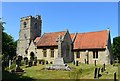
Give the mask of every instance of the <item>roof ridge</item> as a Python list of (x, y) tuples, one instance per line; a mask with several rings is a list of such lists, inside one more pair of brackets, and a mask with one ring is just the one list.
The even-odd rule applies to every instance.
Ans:
[(78, 31), (78, 34), (90, 33), (100, 32), (107, 31), (107, 29), (105, 30), (95, 31), (89, 32), (85, 32), (79, 33)]
[(56, 33), (65, 32), (67, 31), (57, 31), (59, 32), (55, 31), (57, 32), (48, 32), (46, 33), (45, 31), (45, 34), (52, 33)]

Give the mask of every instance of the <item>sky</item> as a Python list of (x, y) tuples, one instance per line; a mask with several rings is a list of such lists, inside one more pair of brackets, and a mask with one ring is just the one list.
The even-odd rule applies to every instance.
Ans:
[(79, 33), (96, 31), (105, 30), (108, 28), (110, 29), (111, 35), (111, 39), (112, 39), (117, 36), (118, 36), (118, 3), (116, 2), (3, 2), (2, 5), (2, 13), (3, 21), (5, 21), (6, 22), (5, 27), (5, 32), (6, 32), (14, 37), (15, 41), (16, 40), (19, 38), (20, 20), (21, 17), (29, 16), (29, 15), (33, 16), (37, 15), (41, 15), (42, 19), (42, 34), (45, 32), (52, 32), (63, 31), (68, 29), (70, 33), (72, 33), (79, 32)]

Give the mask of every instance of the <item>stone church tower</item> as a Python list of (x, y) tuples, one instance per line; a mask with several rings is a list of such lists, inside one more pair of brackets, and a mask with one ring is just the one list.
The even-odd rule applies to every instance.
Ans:
[(30, 44), (32, 40), (34, 40), (36, 37), (41, 36), (41, 31), (42, 23), (41, 16), (37, 15), (36, 15), (36, 17), (30, 16), (24, 17), (20, 19), (20, 25), (19, 38), (17, 44), (17, 55), (22, 55), (23, 57), (27, 56), (27, 51)]

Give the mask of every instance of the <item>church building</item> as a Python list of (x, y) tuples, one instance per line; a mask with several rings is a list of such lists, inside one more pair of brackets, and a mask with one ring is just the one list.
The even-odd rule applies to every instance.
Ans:
[[(111, 48), (110, 29), (98, 31), (93, 32), (79, 33), (70, 33), (69, 30), (63, 31), (53, 32), (45, 33), (42, 35), (41, 36), (42, 25), (42, 21), (41, 16), (37, 15), (35, 16), (37, 17), (30, 16), (24, 17), (20, 19), (20, 26), (19, 39), (17, 45), (17, 55), (21, 55), (23, 58), (26, 57), (29, 59), (31, 58), (29, 57), (37, 57), (38, 60), (45, 60), (49, 62), (47, 63), (54, 63), (55, 59), (58, 57), (62, 57), (64, 61), (64, 63), (70, 62), (77, 61), (80, 63), (92, 64), (96, 63), (97, 64), (101, 64), (105, 63), (106, 64), (110, 64), (113, 62), (113, 58)], [(60, 53), (62, 54), (59, 54)]]

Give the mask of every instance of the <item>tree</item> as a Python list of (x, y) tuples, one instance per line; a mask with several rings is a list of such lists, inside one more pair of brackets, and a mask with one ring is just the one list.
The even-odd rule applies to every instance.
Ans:
[(115, 59), (117, 59), (117, 57), (120, 62), (120, 36), (117, 37), (113, 38), (113, 54)]
[[(13, 37), (5, 32), (4, 31), (4, 27), (2, 26), (6, 23), (2, 21), (0, 17), (0, 27), (2, 31), (2, 38), (1, 36), (2, 40), (2, 60), (5, 61), (9, 59), (12, 59), (15, 55), (16, 57), (16, 51), (17, 41), (14, 41)], [(8, 57), (9, 57), (9, 58), (8, 59)]]

